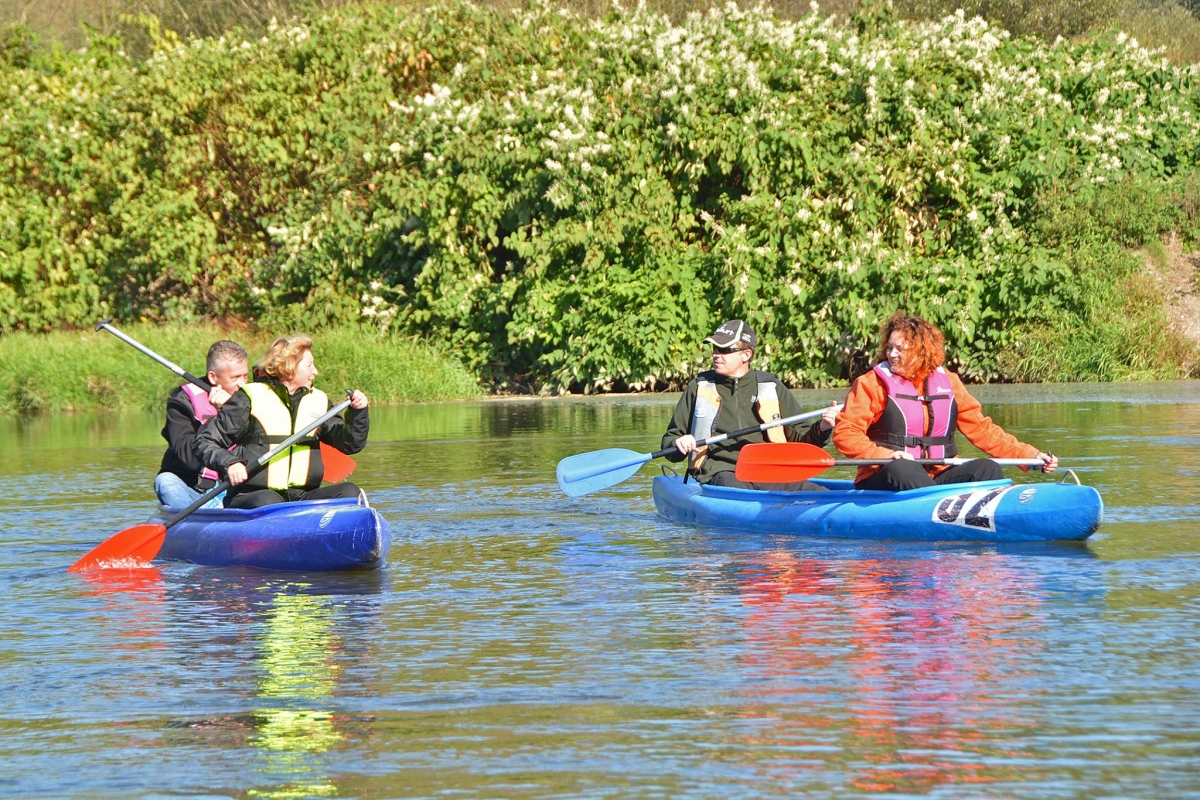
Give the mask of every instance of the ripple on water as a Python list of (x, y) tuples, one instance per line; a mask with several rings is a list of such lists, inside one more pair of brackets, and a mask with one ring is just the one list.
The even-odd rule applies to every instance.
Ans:
[[(51, 459), (32, 454), (0, 479), (5, 658), (0, 659), (0, 784), (13, 796), (129, 796), (157, 786), (184, 796), (577, 796), (1046, 798), (1099, 796), (1182, 797), (1194, 792), (1200, 674), (1195, 657), (1200, 568), (1195, 537), (1189, 403), (1200, 403), (1196, 385), (1149, 387), (980, 387), (989, 411), (1031, 440), (1070, 453), (1110, 503), (1101, 533), (1086, 545), (971, 545), (811, 540), (678, 525), (657, 519), (649, 493), (652, 467), (605, 491), (572, 500), (557, 491), (553, 465), (566, 455), (617, 445), (644, 452), (656, 445), (674, 399), (462, 404), (379, 410), (376, 445), (359, 454), (356, 478), (391, 523), (395, 538), (388, 566), (376, 572), (330, 576), (261, 573), (173, 564), (100, 576), (67, 575), (64, 568), (102, 539), (147, 517), (157, 448), (115, 447), (70, 471), (70, 448)], [(1161, 436), (1162, 459), (1145, 459), (1145, 436)], [(154, 441), (160, 421), (148, 419), (137, 436)], [(806, 403), (824, 403), (829, 393), (799, 394)]]
[(1122, 506), (1112, 507), (1106, 506), (1104, 510), (1104, 522), (1113, 524), (1120, 523), (1144, 523), (1149, 524), (1165, 522), (1200, 520), (1200, 505), (1181, 505), (1174, 504), (1155, 506)]

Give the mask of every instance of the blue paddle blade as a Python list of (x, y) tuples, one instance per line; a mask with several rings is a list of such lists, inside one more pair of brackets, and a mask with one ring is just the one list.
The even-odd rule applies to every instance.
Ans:
[(651, 454), (640, 454), (624, 449), (607, 449), (568, 457), (560, 461), (555, 472), (560, 490), (569, 496), (576, 497), (616, 485), (636, 473), (642, 465), (653, 458)]

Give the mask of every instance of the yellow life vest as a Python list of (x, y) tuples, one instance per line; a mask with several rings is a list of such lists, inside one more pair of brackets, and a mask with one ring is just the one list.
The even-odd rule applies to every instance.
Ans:
[[(691, 432), (698, 442), (713, 435), (713, 428), (721, 403), (721, 398), (717, 391), (715, 382), (699, 378), (697, 386), (697, 398), (692, 420)], [(774, 376), (768, 373), (756, 372), (757, 384), (757, 394), (754, 404), (755, 416), (763, 423), (776, 420), (782, 417)], [(690, 467), (692, 471), (698, 473), (708, 454), (708, 446), (703, 446), (696, 450)], [(778, 426), (764, 431), (768, 441), (784, 444), (787, 440), (782, 426)]]
[[(241, 387), (251, 399), (251, 415), (263, 428), (268, 446), (268, 450), (326, 413), (329, 407), (328, 399), (324, 392), (314, 389), (301, 398), (293, 427), (290, 410), (270, 386), (258, 383), (248, 383)], [(301, 487), (309, 484), (310, 453), (316, 441), (315, 437), (302, 440), (271, 460), (266, 469), (266, 480), (268, 488), (281, 491), (294, 487)]]

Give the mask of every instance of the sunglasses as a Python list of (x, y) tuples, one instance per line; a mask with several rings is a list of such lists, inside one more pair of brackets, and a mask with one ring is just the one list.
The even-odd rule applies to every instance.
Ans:
[(735, 346), (721, 347), (715, 346), (711, 349), (713, 353), (719, 355), (727, 355), (744, 350), (749, 349), (739, 346)]

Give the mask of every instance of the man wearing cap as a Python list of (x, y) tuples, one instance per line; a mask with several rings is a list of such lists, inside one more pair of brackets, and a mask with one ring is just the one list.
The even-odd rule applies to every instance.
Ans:
[(791, 393), (774, 375), (749, 368), (758, 341), (754, 330), (741, 319), (724, 322), (704, 342), (712, 345), (713, 370), (703, 372), (689, 383), (677, 405), (669, 427), (662, 440), (662, 448), (674, 447), (677, 452), (667, 456), (668, 460), (678, 462), (690, 456), (688, 472), (701, 483), (744, 488), (795, 491), (820, 491), (826, 488), (809, 481), (784, 484), (758, 484), (739, 481), (734, 473), (739, 450), (749, 443), (798, 441), (823, 446), (828, 443), (838, 410), (834, 405), (815, 424), (801, 432), (790, 426), (781, 426), (700, 448), (696, 443), (711, 436), (760, 425), (765, 422), (802, 413)]

